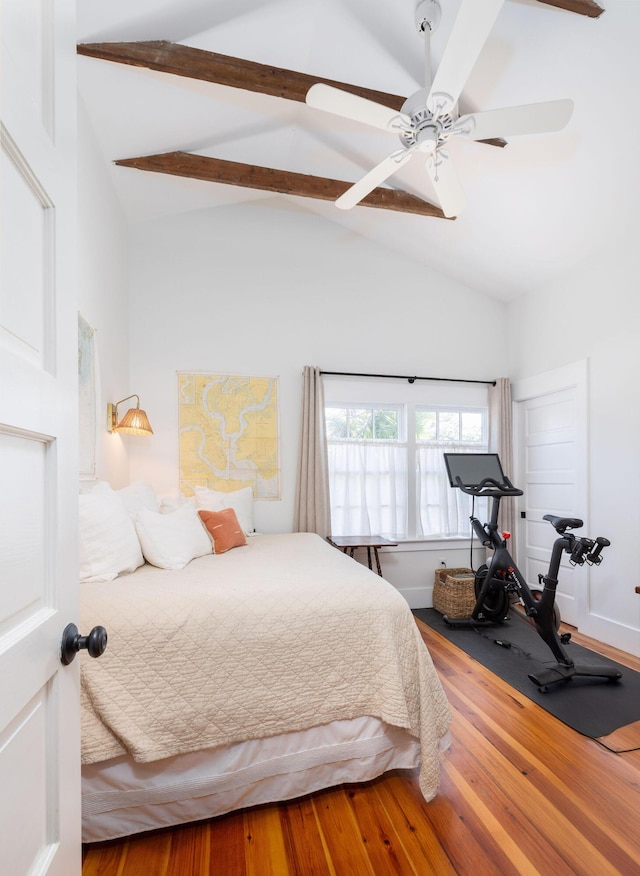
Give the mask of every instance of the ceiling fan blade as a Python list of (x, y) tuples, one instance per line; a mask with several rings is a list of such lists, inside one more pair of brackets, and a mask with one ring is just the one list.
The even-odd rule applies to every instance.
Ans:
[(371, 170), (361, 179), (343, 193), (335, 202), (336, 206), (344, 210), (350, 209), (355, 206), (379, 185), (406, 163), (412, 157), (413, 151), (408, 149), (395, 151)]
[(440, 151), (429, 157), (426, 163), (427, 170), (432, 181), (441, 207), (446, 218), (452, 218), (460, 215), (466, 209), (467, 201), (454, 166), (450, 158)]
[(504, 0), (463, 0), (441, 60), (433, 80), (427, 104), (432, 111), (436, 110), (438, 103), (444, 103), (443, 111), (450, 111), (456, 103), (465, 84), (503, 5)]
[(321, 83), (316, 83), (308, 90), (305, 100), (309, 106), (347, 118), (365, 123), (377, 128), (396, 133), (404, 126), (410, 126), (410, 119), (395, 110), (343, 90)]
[(558, 131), (565, 127), (571, 117), (573, 110), (573, 102), (570, 98), (553, 101), (544, 102), (463, 115), (457, 121), (454, 128), (454, 133), (464, 139), (480, 140), (519, 135), (543, 133)]

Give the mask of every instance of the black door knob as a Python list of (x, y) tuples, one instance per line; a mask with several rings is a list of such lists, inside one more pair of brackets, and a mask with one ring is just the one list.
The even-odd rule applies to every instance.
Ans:
[(72, 623), (68, 624), (63, 632), (61, 643), (61, 660), (62, 664), (67, 665), (71, 663), (80, 649), (86, 649), (91, 657), (95, 658), (101, 656), (104, 652), (107, 646), (107, 633), (104, 627), (100, 626), (94, 627), (88, 636), (80, 636), (76, 625)]

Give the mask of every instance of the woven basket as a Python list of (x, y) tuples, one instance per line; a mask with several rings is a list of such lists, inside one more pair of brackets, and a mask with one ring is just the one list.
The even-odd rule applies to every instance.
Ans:
[(468, 568), (443, 568), (435, 570), (435, 578), (433, 592), (433, 605), (436, 610), (450, 618), (465, 618), (471, 615), (476, 602), (473, 571)]

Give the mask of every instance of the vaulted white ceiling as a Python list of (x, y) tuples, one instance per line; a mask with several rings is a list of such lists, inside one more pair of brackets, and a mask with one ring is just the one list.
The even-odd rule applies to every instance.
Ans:
[[(468, 201), (468, 209), (454, 221), (358, 206), (341, 212), (330, 202), (151, 173), (112, 165), (115, 160), (176, 150), (346, 181), (356, 181), (400, 144), (391, 135), (311, 108), (303, 103), (86, 57), (78, 57), (80, 92), (127, 218), (132, 224), (176, 212), (276, 200), (281, 209), (305, 210), (344, 229), (345, 236), (359, 234), (504, 301), (540, 288), (639, 222), (640, 175), (636, 159), (640, 122), (635, 99), (640, 77), (640, 56), (635, 43), (640, 30), (640, 3), (629, 0), (599, 0), (607, 11), (595, 20), (531, 0), (507, 0), (462, 93), (461, 111), (482, 110), (571, 97), (576, 105), (569, 126), (557, 133), (509, 138), (505, 149), (474, 142), (454, 142), (449, 148)], [(164, 40), (408, 97), (423, 84), (423, 46), (414, 24), (415, 0), (112, 0), (107, 3), (78, 0), (78, 42)], [(413, 160), (384, 184), (438, 203), (420, 160)], [(461, 0), (442, 0), (442, 24), (433, 37), (433, 65), (436, 69)]]

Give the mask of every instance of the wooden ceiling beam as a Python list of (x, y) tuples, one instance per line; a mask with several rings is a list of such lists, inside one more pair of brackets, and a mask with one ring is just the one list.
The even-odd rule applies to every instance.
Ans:
[[(353, 184), (348, 182), (218, 159), (180, 151), (165, 153), (118, 160), (114, 163), (120, 166), (196, 179), (206, 181), (323, 200), (334, 201)], [(446, 218), (441, 209), (413, 195), (402, 191), (378, 187), (359, 203), (365, 206), (439, 218)]]
[(571, 12), (594, 18), (597, 18), (606, 10), (593, 0), (538, 0), (546, 5), (550, 5)]
[(304, 102), (309, 88), (316, 83), (328, 84), (399, 111), (405, 101), (405, 97), (298, 72), (165, 41), (145, 41), (139, 42), (95, 43), (77, 45), (77, 52), (82, 55), (210, 82), (295, 101)]

